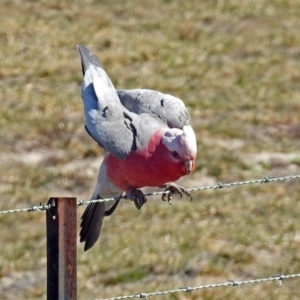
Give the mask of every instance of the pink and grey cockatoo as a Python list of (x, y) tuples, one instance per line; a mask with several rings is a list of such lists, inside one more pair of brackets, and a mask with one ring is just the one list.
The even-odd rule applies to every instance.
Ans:
[[(147, 200), (140, 188), (145, 187), (164, 187), (163, 201), (167, 197), (169, 202), (173, 194), (180, 194), (184, 193), (191, 196), (184, 188), (172, 183), (181, 177), (189, 174), (194, 170), (197, 149), (195, 133), (189, 123), (190, 119), (189, 114), (182, 100), (172, 96), (155, 91), (143, 89), (127, 90), (116, 90), (97, 57), (89, 52), (83, 45), (77, 45), (81, 57), (82, 69), (84, 77), (82, 87), (82, 96), (86, 121), (86, 129), (90, 136), (107, 152), (100, 168), (96, 186), (92, 199), (119, 197), (125, 192), (127, 197), (134, 201), (136, 207), (140, 208)], [(80, 241), (85, 243), (85, 251), (93, 246), (99, 237), (104, 217), (112, 214), (119, 202), (117, 199), (110, 207), (106, 207), (108, 202), (99, 202), (89, 204), (82, 217)]]

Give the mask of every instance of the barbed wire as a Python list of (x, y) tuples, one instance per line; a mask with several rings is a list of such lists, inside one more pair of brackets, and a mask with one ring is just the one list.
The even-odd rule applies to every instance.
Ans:
[(39, 212), (50, 209), (51, 205), (40, 204), (39, 206), (35, 206), (33, 205), (27, 208), (13, 209), (8, 210), (0, 211), (0, 215), (2, 214), (6, 214), (18, 212), (28, 212), (39, 211)]
[[(283, 181), (300, 178), (300, 175), (289, 175), (291, 176), (273, 177), (266, 177), (262, 179), (243, 181), (238, 182), (224, 183), (220, 182), (216, 185), (214, 185), (199, 187), (194, 188), (186, 189), (186, 191), (191, 192), (203, 190), (207, 190), (211, 189), (215, 190), (217, 189), (228, 188), (236, 186), (240, 186), (250, 184), (260, 184), (278, 181)], [(90, 204), (90, 203), (101, 202), (111, 201), (121, 199), (123, 198), (126, 199), (126, 195), (121, 197), (115, 198), (111, 198), (92, 200), (82, 200), (77, 202), (78, 206)], [(145, 196), (152, 196), (161, 195), (165, 192), (161, 191), (159, 192), (154, 192), (145, 194)]]
[(127, 299), (144, 298), (148, 299), (148, 297), (155, 296), (170, 294), (182, 292), (192, 293), (193, 291), (207, 289), (232, 286), (235, 287), (239, 287), (242, 285), (260, 283), (270, 281), (277, 281), (281, 284), (283, 280), (295, 278), (300, 277), (299, 272), (298, 274), (282, 275), (256, 279), (241, 281), (228, 280), (224, 283), (204, 285), (200, 286), (192, 287), (186, 287), (170, 290), (161, 291), (146, 293), (140, 293), (131, 295), (114, 297), (112, 298), (95, 298), (92, 300), (120, 300)]
[[(295, 274), (283, 275), (247, 280), (242, 281), (228, 280), (224, 283), (220, 283), (204, 285), (192, 287), (184, 287), (176, 289), (153, 292), (145, 293), (144, 292), (136, 294), (124, 296), (120, 296), (109, 298), (96, 298), (93, 300), (119, 300), (128, 299), (143, 298), (148, 299), (148, 297), (170, 294), (182, 292), (192, 293), (194, 291), (199, 290), (216, 288), (232, 286), (233, 287), (239, 287), (243, 285), (250, 284), (261, 283), (269, 281), (277, 281), (280, 283), (287, 279), (298, 278), (300, 277), (300, 273)], [(186, 190), (189, 192), (212, 189), (213, 190), (238, 186), (242, 186), (250, 184), (261, 184), (273, 182), (277, 182), (290, 180), (295, 179), (299, 179), (300, 175), (290, 175), (292, 176), (272, 177), (266, 177), (262, 179), (225, 183), (220, 182), (216, 185), (205, 186), (188, 189)], [(0, 215), (18, 212), (29, 212), (38, 211), (40, 212), (48, 210), (51, 208), (51, 204), (41, 204), (37, 206), (33, 205), (27, 208), (20, 208), (0, 211)], [(98, 202), (112, 201), (124, 198), (125, 200), (127, 196), (122, 196), (117, 198), (109, 198), (93, 200), (81, 200), (77, 201), (77, 207), (88, 204)], [(150, 196), (161, 195), (165, 192), (161, 191), (159, 192), (154, 192), (145, 194), (145, 196)]]
[[(289, 175), (291, 176), (273, 177), (266, 177), (262, 179), (234, 182), (228, 183), (224, 183), (220, 182), (216, 185), (205, 186), (187, 189), (185, 190), (189, 192), (193, 192), (203, 190), (207, 190), (211, 189), (213, 190), (238, 186), (241, 186), (251, 184), (261, 184), (280, 181), (285, 181), (295, 179), (299, 179), (300, 175)], [(47, 204), (41, 204), (38, 206), (33, 205), (27, 208), (13, 209), (8, 210), (0, 211), (0, 215), (19, 212), (27, 212), (40, 211), (38, 212), (44, 211), (50, 209), (51, 205)], [(102, 202), (113, 201), (121, 199), (128, 199), (125, 194), (124, 196), (114, 198), (110, 198), (90, 200), (81, 200), (77, 201), (77, 207), (87, 205), (91, 203)], [(161, 195), (166, 192), (160, 191), (158, 192), (154, 192), (145, 194), (145, 196), (154, 196)]]

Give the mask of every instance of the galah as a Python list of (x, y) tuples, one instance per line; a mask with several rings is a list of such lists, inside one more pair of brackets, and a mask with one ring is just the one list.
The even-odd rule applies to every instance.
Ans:
[[(83, 74), (82, 93), (86, 123), (86, 129), (89, 134), (100, 146), (106, 150), (106, 154), (100, 168), (94, 193), (91, 199), (112, 198), (119, 198), (125, 191), (126, 197), (134, 201), (136, 207), (140, 209), (147, 200), (140, 188), (149, 186), (165, 188), (162, 198), (170, 201), (173, 194), (185, 194), (192, 196), (182, 187), (177, 185), (173, 182), (185, 175), (189, 174), (194, 170), (197, 149), (195, 133), (189, 124), (190, 116), (182, 100), (172, 96), (155, 91), (143, 89), (127, 90), (116, 90), (97, 57), (89, 52), (84, 46), (78, 44), (77, 48), (80, 54)], [(90, 203), (82, 216), (80, 236), (80, 242), (85, 242), (85, 251), (93, 246), (99, 237), (104, 217), (112, 214), (120, 200), (116, 200), (109, 208), (105, 202)]]

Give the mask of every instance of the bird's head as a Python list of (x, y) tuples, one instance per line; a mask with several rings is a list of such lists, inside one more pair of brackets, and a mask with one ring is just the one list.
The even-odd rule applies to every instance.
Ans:
[(195, 166), (195, 160), (197, 152), (197, 147), (195, 133), (190, 125), (185, 125), (187, 126), (183, 126), (183, 129), (173, 128), (167, 130), (164, 134), (162, 138), (162, 142), (167, 148), (170, 152), (171, 159), (175, 162), (183, 162), (185, 166), (186, 175), (190, 174), (194, 170)]

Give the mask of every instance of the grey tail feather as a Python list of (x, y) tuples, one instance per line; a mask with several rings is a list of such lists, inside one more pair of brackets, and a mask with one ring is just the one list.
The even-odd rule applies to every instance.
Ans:
[(102, 65), (98, 58), (93, 54), (84, 46), (80, 44), (77, 45), (77, 51), (78, 49), (81, 59), (82, 68), (83, 76), (90, 64), (93, 64), (97, 66), (102, 68)]
[(92, 247), (96, 242), (98, 239), (100, 235), (103, 220), (105, 213), (105, 204), (102, 202), (96, 202), (98, 203), (93, 203), (89, 204), (84, 213), (82, 216), (81, 228), (80, 235), (80, 242), (85, 242), (84, 251), (86, 251)]
[[(89, 250), (96, 242), (99, 238), (101, 230), (103, 219), (106, 216), (110, 216), (114, 212), (120, 201), (121, 200), (116, 200), (112, 206), (105, 212), (105, 204), (102, 202), (98, 202), (89, 204), (82, 216), (81, 228), (80, 235), (80, 242), (85, 242), (84, 251)], [(100, 199), (99, 195), (96, 199)]]

